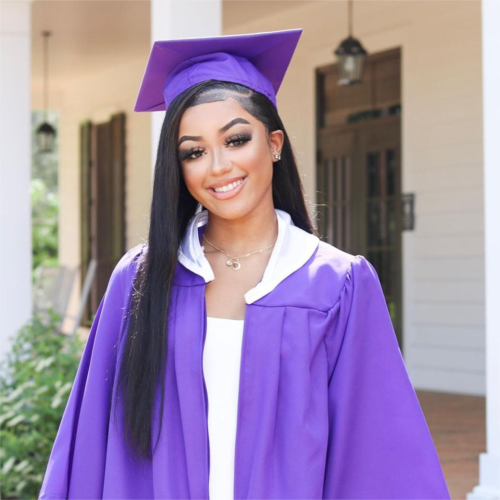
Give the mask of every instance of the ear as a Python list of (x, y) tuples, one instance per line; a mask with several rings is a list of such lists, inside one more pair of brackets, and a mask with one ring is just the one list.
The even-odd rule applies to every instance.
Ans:
[(283, 148), (284, 140), (284, 135), (283, 131), (279, 130), (277, 130), (270, 133), (269, 136), (270, 151), (272, 155), (277, 154), (281, 154)]

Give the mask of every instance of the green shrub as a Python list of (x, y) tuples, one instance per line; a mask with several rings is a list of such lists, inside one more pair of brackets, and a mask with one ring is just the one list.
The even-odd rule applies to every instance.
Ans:
[(52, 192), (44, 180), (40, 179), (32, 179), (30, 187), (32, 214), (32, 236), (33, 270), (42, 264), (46, 266), (58, 266), (58, 228), (59, 198), (57, 192)]
[(11, 350), (0, 365), (0, 392), (1, 410), (0, 417), (1, 461), (0, 478), (2, 499), (26, 499), (38, 497), (50, 454), (83, 351), (84, 343), (81, 339), (59, 333), (61, 318), (51, 309), (46, 318), (35, 313), (30, 321), (20, 329), (11, 342)]

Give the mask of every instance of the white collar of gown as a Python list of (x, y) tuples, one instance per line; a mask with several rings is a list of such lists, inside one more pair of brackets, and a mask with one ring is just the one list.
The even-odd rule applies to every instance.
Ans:
[[(269, 293), (282, 281), (305, 264), (316, 250), (320, 241), (318, 237), (295, 226), (289, 213), (279, 209), (275, 209), (278, 222), (278, 236), (269, 261), (261, 281), (256, 286), (244, 294), (246, 304), (251, 304)], [(180, 263), (193, 272), (203, 277), (206, 283), (212, 281), (215, 277), (209, 262), (205, 255), (199, 240), (198, 228), (208, 222), (209, 214), (207, 210), (202, 210), (194, 215), (189, 223), (178, 251), (178, 259)]]

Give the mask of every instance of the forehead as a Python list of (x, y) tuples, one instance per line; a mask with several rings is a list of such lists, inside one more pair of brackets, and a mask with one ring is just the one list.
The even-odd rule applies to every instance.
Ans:
[(181, 118), (179, 126), (179, 135), (188, 132), (193, 135), (201, 135), (201, 130), (217, 130), (233, 119), (239, 117), (243, 117), (252, 124), (256, 124), (257, 120), (241, 106), (238, 101), (231, 97), (224, 100), (199, 104), (186, 109)]

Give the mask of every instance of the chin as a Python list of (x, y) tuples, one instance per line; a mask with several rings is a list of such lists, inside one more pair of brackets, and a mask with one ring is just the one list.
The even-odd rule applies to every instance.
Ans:
[(229, 220), (236, 220), (243, 217), (249, 213), (249, 210), (233, 209), (227, 208), (229, 209), (222, 209), (208, 210), (213, 214), (218, 217)]
[(236, 203), (232, 206), (228, 205), (224, 206), (222, 202), (203, 205), (208, 211), (218, 217), (229, 220), (234, 220), (242, 218), (248, 215), (256, 207), (250, 206), (247, 204), (243, 206), (236, 206)]

